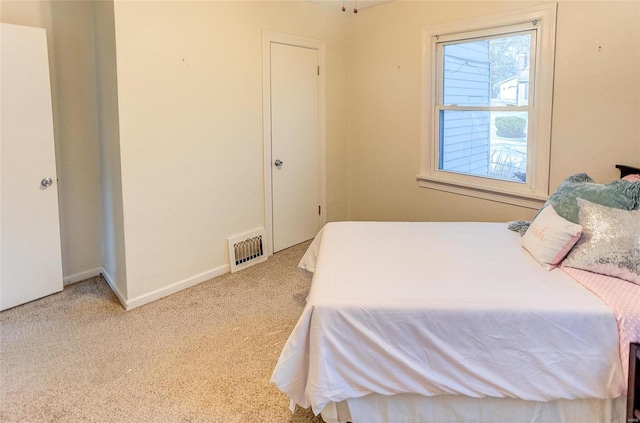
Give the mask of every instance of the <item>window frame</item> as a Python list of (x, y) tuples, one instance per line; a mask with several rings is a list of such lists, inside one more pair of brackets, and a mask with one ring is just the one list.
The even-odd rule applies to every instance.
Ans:
[[(554, 3), (527, 9), (514, 11), (493, 16), (438, 25), (422, 28), (421, 128), (420, 167), (417, 177), (420, 186), (433, 189), (537, 209), (549, 196), (549, 182), (553, 83), (555, 52), (555, 36), (557, 5)], [(438, 60), (438, 46), (446, 43), (502, 34), (508, 35), (522, 30), (535, 30), (535, 61), (529, 64), (533, 67), (532, 80), (529, 89), (529, 112), (527, 158), (527, 179), (523, 183), (450, 172), (439, 169), (439, 139), (437, 119), (442, 106), (439, 102), (441, 83), (439, 75), (441, 64)], [(508, 105), (501, 110), (509, 111)]]

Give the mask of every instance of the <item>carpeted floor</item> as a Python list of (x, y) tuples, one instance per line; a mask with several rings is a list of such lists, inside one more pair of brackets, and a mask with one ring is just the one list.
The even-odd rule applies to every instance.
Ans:
[(6, 422), (322, 422), (308, 410), (299, 409), (292, 415), (288, 408), (288, 399), (268, 382), (283, 345), (301, 313), (311, 280), (311, 275), (295, 267), (309, 243), (304, 243), (273, 255), (267, 261), (234, 274), (224, 275), (126, 313), (103, 279), (98, 277), (68, 286), (60, 293), (0, 313), (0, 421)]

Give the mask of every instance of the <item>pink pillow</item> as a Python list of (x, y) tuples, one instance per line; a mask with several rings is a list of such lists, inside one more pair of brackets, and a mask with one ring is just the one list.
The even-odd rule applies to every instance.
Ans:
[(582, 233), (582, 227), (559, 216), (553, 207), (550, 205), (544, 208), (536, 217), (525, 234), (522, 238), (522, 246), (545, 268), (550, 270), (557, 266), (564, 258), (579, 239)]
[(626, 176), (622, 178), (622, 179), (633, 182), (640, 181), (640, 174), (630, 174)]

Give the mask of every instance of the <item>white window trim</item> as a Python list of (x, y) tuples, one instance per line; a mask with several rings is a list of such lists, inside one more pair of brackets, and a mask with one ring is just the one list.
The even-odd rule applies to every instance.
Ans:
[[(557, 5), (553, 3), (523, 10), (518, 10), (493, 16), (426, 27), (422, 29), (422, 40), (423, 56), (421, 86), (421, 122), (420, 169), (417, 178), (420, 186), (433, 189), (537, 209), (548, 198), (551, 137), (551, 124), (553, 97), (553, 78), (554, 72), (556, 15)], [(439, 170), (437, 153), (438, 139), (434, 129), (435, 107), (438, 91), (438, 82), (433, 74), (437, 66), (436, 36), (444, 37), (448, 35), (480, 31), (492, 28), (528, 24), (533, 28), (534, 22), (537, 29), (536, 55), (538, 64), (533, 75), (536, 90), (533, 108), (535, 117), (530, 124), (530, 145), (527, 157), (527, 180), (525, 184), (453, 173)]]

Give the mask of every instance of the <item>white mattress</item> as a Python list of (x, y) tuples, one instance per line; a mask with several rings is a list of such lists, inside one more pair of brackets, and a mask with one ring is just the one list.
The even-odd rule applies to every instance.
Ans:
[[(625, 386), (619, 358), (617, 325), (612, 312), (602, 301), (560, 270), (546, 271), (520, 247), (520, 237), (501, 224), (485, 223), (416, 223), (343, 222), (327, 224), (300, 265), (315, 271), (307, 304), (280, 357), (271, 381), (295, 403), (303, 407), (311, 406), (317, 415), (327, 404), (374, 393), (385, 395), (410, 393), (428, 396), (444, 394), (546, 401), (558, 399), (613, 398), (620, 396)], [(317, 263), (313, 258), (317, 246)]]

